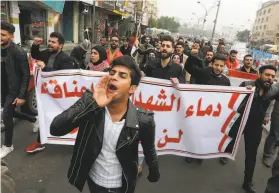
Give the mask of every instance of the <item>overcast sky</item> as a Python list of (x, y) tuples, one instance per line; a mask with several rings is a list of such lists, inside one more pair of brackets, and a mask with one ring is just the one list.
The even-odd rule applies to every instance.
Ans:
[[(256, 15), (256, 11), (259, 9), (262, 2), (266, 2), (268, 0), (221, 0), (221, 4), (219, 14), (217, 26), (220, 31), (222, 26), (232, 26), (236, 29), (241, 30), (247, 29), (251, 29)], [(190, 20), (196, 24), (198, 20), (196, 16), (191, 13), (194, 13), (200, 17), (204, 18), (205, 14), (205, 9), (195, 0), (158, 0), (158, 8), (159, 16), (172, 16), (180, 18), (180, 23), (190, 23)], [(209, 11), (205, 28), (212, 29), (214, 19), (216, 15), (218, 0), (199, 0)]]

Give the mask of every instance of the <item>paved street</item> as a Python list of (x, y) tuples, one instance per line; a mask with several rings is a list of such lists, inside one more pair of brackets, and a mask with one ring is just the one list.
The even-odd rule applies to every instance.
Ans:
[[(225, 166), (220, 165), (217, 159), (206, 160), (201, 166), (195, 163), (189, 164), (185, 163), (181, 157), (173, 156), (161, 156), (159, 161), (161, 173), (161, 178), (159, 182), (154, 184), (149, 183), (146, 178), (148, 168), (144, 167), (144, 174), (139, 180), (137, 187), (136, 193), (214, 193), (243, 193), (241, 186), (243, 175), (244, 160), (243, 141), (242, 142), (235, 162), (231, 161)], [(14, 142), (15, 150), (10, 155), (6, 157), (10, 169), (17, 186), (17, 193), (79, 193), (76, 189), (67, 182), (66, 175), (70, 160), (72, 151), (72, 146), (48, 145), (45, 151), (41, 153), (33, 155), (28, 155), (24, 152), (24, 148), (32, 143), (36, 138), (36, 134), (32, 133), (31, 125), (25, 121), (21, 121), (16, 126), (15, 131)], [(270, 169), (265, 168), (261, 163), (260, 159), (262, 155), (263, 144), (266, 134), (264, 134), (261, 145), (259, 149), (258, 162), (256, 167), (255, 182), (258, 193), (263, 193), (268, 179), (270, 175)], [(83, 192), (88, 193), (87, 186)], [(3, 140), (3, 132), (2, 137)]]

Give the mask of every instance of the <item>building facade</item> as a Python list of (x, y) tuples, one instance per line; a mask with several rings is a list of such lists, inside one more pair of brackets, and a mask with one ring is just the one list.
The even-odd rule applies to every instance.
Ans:
[(253, 26), (251, 40), (254, 41), (261, 41), (267, 43), (276, 43), (279, 38), (279, 1), (270, 1), (265, 3), (264, 3), (260, 9), (257, 12), (256, 18)]
[[(86, 0), (72, 1), (51, 1), (43, 0), (39, 1), (1, 1), (1, 20), (2, 20), (12, 23), (16, 29), (14, 42), (24, 45), (30, 44), (35, 37), (42, 37), (45, 45), (50, 34), (55, 31), (62, 33), (67, 43), (79, 43), (86, 39), (92, 40), (93, 35), (94, 43), (98, 43), (101, 37), (104, 36), (108, 37), (113, 34), (117, 34), (119, 25), (125, 21), (125, 18), (132, 17), (131, 22), (135, 26), (136, 23), (140, 21), (143, 27), (147, 27), (151, 11), (151, 0), (139, 1), (134, 0), (114, 1), (105, 1), (101, 0), (97, 1)], [(94, 26), (94, 30), (92, 30), (93, 24)]]

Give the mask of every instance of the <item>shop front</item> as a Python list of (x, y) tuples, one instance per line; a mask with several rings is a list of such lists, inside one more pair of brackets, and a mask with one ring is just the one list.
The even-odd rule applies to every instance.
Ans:
[(1, 1), (1, 21), (4, 21), (9, 22), (10, 18), (9, 9), (9, 5), (8, 1)]
[(38, 8), (37, 6), (32, 5), (32, 2), (21, 2), (19, 1), (18, 3), (20, 11), (19, 17), (19, 21), (21, 40), (21, 44), (26, 45), (30, 42), (28, 41), (34, 39), (34, 37), (39, 37), (43, 39), (45, 43), (46, 41), (46, 10)]

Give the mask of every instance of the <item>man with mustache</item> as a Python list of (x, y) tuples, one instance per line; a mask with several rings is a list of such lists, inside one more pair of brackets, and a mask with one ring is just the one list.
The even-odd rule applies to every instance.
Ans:
[(48, 45), (46, 50), (40, 51), (39, 48), (42, 43), (42, 38), (35, 38), (33, 44), (31, 48), (31, 57), (39, 61), (37, 61), (37, 65), (41, 67), (43, 71), (51, 71), (67, 69), (73, 69), (74, 67), (74, 63), (71, 57), (62, 51), (65, 42), (64, 38), (60, 33), (56, 32), (52, 32), (50, 35), (48, 42)]
[(110, 44), (110, 48), (106, 50), (107, 56), (107, 61), (111, 66), (111, 62), (115, 59), (121, 56), (123, 56), (123, 55), (119, 49), (119, 40), (120, 40), (118, 36), (114, 35), (112, 37), (111, 35)]
[[(250, 88), (255, 87), (254, 97), (252, 103), (250, 111), (247, 122), (244, 129), (245, 153), (245, 172), (244, 181), (242, 187), (247, 193), (256, 193), (254, 186), (252, 181), (256, 162), (257, 151), (261, 141), (263, 128), (262, 127), (266, 113), (271, 101), (279, 97), (279, 83), (273, 84), (273, 83), (277, 69), (272, 65), (265, 65), (259, 68), (259, 78), (255, 81), (247, 81), (243, 82), (240, 86)], [(227, 147), (225, 152), (232, 152), (233, 147), (237, 132), (245, 107), (243, 102), (239, 107), (237, 111), (240, 115), (231, 129), (228, 135), (233, 139)], [(247, 97), (244, 101), (249, 99)]]
[(159, 59), (157, 60), (149, 60), (146, 65), (144, 70), (143, 70), (146, 76), (156, 78), (171, 80), (176, 84), (179, 83), (185, 83), (185, 74), (182, 69), (180, 65), (174, 64), (171, 59), (171, 57), (174, 51), (174, 47), (175, 45), (174, 40), (171, 36), (167, 35), (166, 35), (162, 37), (161, 42), (161, 49), (160, 47), (161, 54)]
[[(48, 46), (46, 50), (40, 51), (39, 48), (42, 43), (42, 39), (40, 38), (35, 38), (31, 49), (31, 54), (32, 58), (37, 59), (37, 64), (42, 70), (43, 71), (52, 71), (70, 69), (74, 69), (74, 63), (72, 58), (68, 55), (62, 51), (63, 46), (65, 41), (63, 36), (60, 33), (56, 32), (52, 32), (50, 35), (48, 42)], [(28, 153), (34, 153), (42, 151), (45, 149), (45, 146), (41, 144), (40, 139), (40, 133), (38, 133), (37, 140), (31, 145), (29, 146), (24, 150)]]
[(214, 52), (212, 51), (207, 51), (206, 55), (204, 59), (204, 66), (207, 67), (212, 65), (212, 59), (214, 55)]

